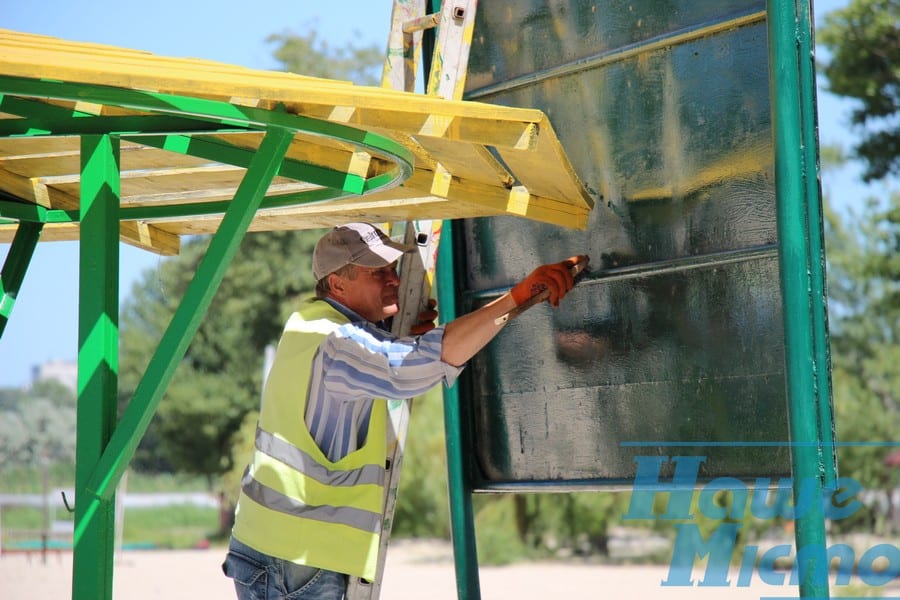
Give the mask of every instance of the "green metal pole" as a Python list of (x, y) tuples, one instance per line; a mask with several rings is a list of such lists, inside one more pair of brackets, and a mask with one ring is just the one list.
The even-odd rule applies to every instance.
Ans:
[(119, 139), (108, 135), (88, 135), (81, 138), (79, 330), (77, 426), (75, 490), (76, 497), (73, 576), (72, 587), (74, 600), (106, 600), (112, 597), (115, 507), (112, 495), (101, 502), (88, 502), (87, 483), (114, 430), (117, 416), (118, 341), (119, 202), (120, 198)]
[(293, 138), (293, 131), (281, 128), (269, 129), (239, 186), (236, 194), (168, 327), (114, 433), (107, 448), (91, 476), (80, 504), (98, 505), (111, 497), (117, 484), (133, 455), (179, 363), (183, 357), (211, 302), (241, 241)]
[(831, 382), (831, 365), (827, 318), (827, 296), (825, 270), (824, 226), (821, 207), (821, 183), (819, 175), (818, 144), (818, 125), (816, 105), (814, 42), (810, 0), (800, 0), (798, 17), (799, 37), (800, 100), (803, 125), (801, 133), (803, 140), (803, 158), (808, 171), (814, 168), (814, 176), (806, 176), (806, 196), (809, 200), (808, 211), (811, 294), (811, 315), (813, 326), (813, 339), (816, 365), (817, 409), (819, 424), (819, 439), (825, 443), (819, 448), (822, 454), (823, 482), (826, 488), (834, 487), (837, 477), (837, 467), (835, 449), (833, 443), (835, 437)]
[(18, 226), (15, 236), (9, 250), (0, 275), (0, 338), (4, 331), (29, 264), (31, 260), (43, 227), (43, 223), (21, 222)]
[[(480, 600), (480, 588), (472, 497), (471, 478), (466, 468), (467, 443), (468, 439), (463, 430), (463, 422), (458, 384), (444, 391), (444, 412), (450, 505), (451, 526), (458, 596), (462, 600)], [(436, 270), (438, 281), (438, 298), (443, 320), (450, 321), (457, 317), (456, 294), (454, 279), (455, 269), (453, 258), (453, 226), (451, 221), (444, 220)]]
[[(463, 421), (458, 383), (444, 391), (445, 440), (448, 464), (448, 480), (452, 539), (458, 598), (462, 600), (480, 600), (480, 585), (478, 568), (471, 480), (466, 467), (466, 437), (463, 430)], [(456, 317), (458, 313), (455, 281), (456, 267), (453, 257), (454, 229), (452, 220), (444, 220), (436, 267), (438, 300), (443, 320), (448, 322)], [(436, 40), (435, 29), (424, 31), (422, 42), (423, 72), (430, 74)], [(426, 4), (426, 10), (431, 13), (441, 13), (442, 0), (429, 0)]]
[[(810, 206), (821, 201), (807, 180), (817, 177), (815, 160), (811, 161), (808, 146), (811, 136), (803, 132), (815, 126), (815, 118), (808, 105), (801, 103), (801, 88), (812, 83), (803, 80), (800, 62), (809, 58), (800, 56), (802, 40), (810, 34), (799, 27), (804, 11), (808, 22), (809, 5), (805, 1), (767, 0), (775, 159), (775, 178), (780, 271), (785, 337), (785, 361), (795, 499), (806, 485), (816, 499), (822, 496), (824, 463), (821, 451), (821, 427), (818, 410), (823, 390), (817, 389), (817, 369), (828, 369), (827, 364), (820, 364), (821, 353), (816, 351), (816, 343), (825, 343), (823, 339), (815, 339), (815, 320), (823, 315), (817, 310), (813, 291), (820, 284), (813, 282), (812, 259), (820, 260), (820, 256), (810, 257), (811, 239), (820, 233), (819, 223), (810, 223), (817, 213)], [(829, 598), (825, 529), (821, 503), (813, 501), (796, 521), (796, 540), (801, 598)]]

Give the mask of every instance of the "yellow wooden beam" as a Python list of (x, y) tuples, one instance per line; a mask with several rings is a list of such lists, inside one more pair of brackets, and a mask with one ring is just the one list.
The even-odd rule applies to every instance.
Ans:
[[(177, 255), (180, 251), (180, 235), (165, 231), (157, 226), (144, 222), (126, 221), (121, 223), (120, 230), (120, 240), (125, 243), (160, 255), (169, 256)], [(80, 239), (79, 227), (78, 223), (49, 223), (44, 225), (40, 237), (41, 241), (76, 241)], [(17, 225), (0, 225), (0, 243), (12, 243), (17, 229)]]

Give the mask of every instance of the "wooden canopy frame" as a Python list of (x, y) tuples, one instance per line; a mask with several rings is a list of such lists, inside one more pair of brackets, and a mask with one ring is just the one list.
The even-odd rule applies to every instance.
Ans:
[[(438, 98), (280, 72), (260, 71), (202, 60), (158, 57), (144, 52), (0, 30), (0, 192), (10, 200), (52, 210), (75, 211), (79, 204), (78, 138), (82, 132), (105, 131), (122, 137), (121, 177), (122, 241), (162, 254), (177, 254), (179, 235), (214, 233), (251, 157), (260, 145), (264, 125), (290, 125), (295, 132), (284, 164), (266, 194), (267, 199), (250, 225), (250, 231), (316, 228), (354, 219), (382, 222), (424, 218), (458, 218), (512, 214), (569, 227), (584, 228), (593, 201), (575, 174), (546, 116), (541, 111)], [(41, 239), (78, 239), (77, 219), (50, 213)], [(0, 227), (0, 241), (11, 241), (15, 227)], [(6, 206), (1, 217), (22, 216)], [(324, 204), (322, 188), (336, 190)], [(318, 126), (303, 131), (300, 121)]]

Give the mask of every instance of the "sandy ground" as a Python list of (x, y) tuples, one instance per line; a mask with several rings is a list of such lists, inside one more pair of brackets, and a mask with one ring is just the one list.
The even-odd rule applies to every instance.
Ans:
[[(555, 600), (582, 598), (612, 598), (674, 600), (723, 598), (729, 600), (772, 598), (797, 598), (799, 594), (796, 587), (767, 585), (755, 578), (749, 587), (708, 588), (690, 587), (663, 587), (659, 584), (667, 576), (666, 568), (653, 566), (613, 566), (550, 562), (544, 563), (524, 563), (501, 567), (481, 567), (479, 571), (482, 599)], [(176, 551), (133, 551), (123, 553), (115, 562), (113, 598), (117, 600), (186, 600), (234, 598), (231, 582), (222, 575), (220, 568), (225, 550), (219, 549)], [(456, 600), (455, 576), (449, 546), (440, 542), (396, 541), (389, 554), (382, 596), (383, 600)], [(39, 554), (7, 553), (0, 556), (0, 600), (34, 600), (71, 598), (72, 554), (67, 552), (49, 554), (45, 563)]]
[[(763, 595), (797, 596), (796, 590), (760, 586), (728, 589), (662, 588), (659, 583), (667, 575), (663, 567), (619, 567), (557, 563), (524, 563), (503, 567), (482, 567), (479, 571), (482, 596), (485, 600), (512, 598), (519, 600), (552, 598), (564, 591), (567, 598), (601, 598), (620, 597), (669, 599), (700, 598), (758, 599)], [(123, 553), (116, 561), (114, 573), (114, 598), (132, 600), (169, 600), (226, 599), (234, 597), (231, 581), (222, 575), (220, 568), (225, 549), (186, 551), (135, 551)], [(384, 600), (453, 600), (457, 598), (454, 571), (449, 546), (443, 543), (399, 541), (391, 546), (382, 595)], [(50, 552), (45, 563), (39, 554), (7, 553), (0, 557), (0, 600), (60, 599), (71, 597), (72, 554), (67, 552), (56, 553)]]

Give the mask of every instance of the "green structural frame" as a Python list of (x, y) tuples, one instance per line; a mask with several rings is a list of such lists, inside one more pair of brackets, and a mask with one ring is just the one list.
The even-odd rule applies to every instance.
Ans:
[[(282, 112), (237, 106), (210, 100), (66, 82), (0, 76), (0, 110), (22, 117), (1, 121), (1, 137), (80, 136), (81, 160), (80, 209), (75, 211), (49, 209), (10, 197), (0, 197), (0, 222), (19, 224), (0, 276), (0, 335), (7, 321), (45, 223), (80, 223), (79, 337), (73, 595), (74, 600), (106, 600), (112, 597), (115, 490), (249, 226), (259, 208), (288, 206), (355, 195), (398, 186), (412, 174), (413, 157), (406, 148), (387, 138), (350, 127)], [(189, 216), (202, 214), (224, 214), (216, 233), (121, 419), (117, 419), (119, 226), (125, 220)], [(134, 208), (120, 207), (120, 139), (246, 168), (244, 176), (232, 201)], [(388, 160), (392, 166), (385, 173), (368, 178), (284, 158), (297, 131), (337, 139)], [(82, 100), (146, 112), (144, 116), (98, 117), (39, 102), (38, 98)], [(225, 131), (258, 131), (266, 134), (256, 152), (193, 135)], [(266, 198), (265, 193), (276, 174), (323, 187)]]
[[(835, 486), (837, 468), (834, 453), (834, 418), (832, 409), (824, 266), (825, 262), (818, 161), (814, 60), (810, 0), (767, 0), (767, 17), (776, 179), (776, 213), (785, 341), (785, 363), (794, 493), (797, 498), (805, 481), (817, 497)], [(473, 421), (461, 401), (456, 386), (445, 392), (445, 420), (452, 533), (459, 600), (481, 599), (472, 505), (473, 477), (465, 450), (473, 444), (467, 424)], [(808, 510), (796, 520), (796, 543), (799, 560), (799, 590), (802, 598), (829, 599), (829, 591), (824, 517), (819, 504), (813, 503), (819, 510)], [(457, 313), (455, 284), (465, 276), (454, 263), (452, 224), (445, 223), (437, 270), (439, 300), (445, 320), (452, 320)]]

